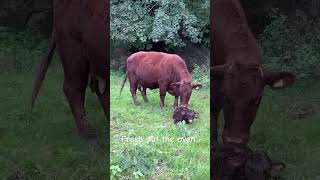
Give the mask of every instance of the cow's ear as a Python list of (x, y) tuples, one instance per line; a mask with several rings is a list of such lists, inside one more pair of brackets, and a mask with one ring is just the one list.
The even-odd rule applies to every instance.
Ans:
[(202, 88), (202, 84), (201, 84), (195, 83), (197, 84), (192, 84), (192, 88), (196, 90), (198, 90)]
[(273, 89), (278, 89), (285, 88), (289, 86), (294, 83), (295, 79), (295, 75), (289, 72), (283, 72), (285, 71), (277, 72), (276, 72), (268, 70), (264, 70), (263, 73), (264, 78), (266, 83), (267, 84)]
[(286, 165), (282, 162), (275, 161), (271, 162), (271, 176), (274, 177), (276, 176), (286, 168)]
[(222, 64), (224, 65), (212, 66), (210, 67), (211, 73), (212, 74), (215, 76), (223, 76), (227, 70), (228, 66), (227, 64)]

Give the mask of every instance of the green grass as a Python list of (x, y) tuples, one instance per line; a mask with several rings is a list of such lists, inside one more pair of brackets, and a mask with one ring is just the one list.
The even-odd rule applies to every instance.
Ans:
[[(116, 72), (112, 72), (110, 81), (111, 87), (110, 111), (111, 125), (111, 171), (113, 175), (112, 179), (129, 179), (133, 178), (150, 179), (209, 179), (210, 160), (209, 143), (210, 121), (209, 88), (205, 87), (198, 91), (194, 91), (189, 102), (190, 107), (199, 113), (199, 117), (193, 124), (189, 125), (182, 123), (174, 124), (172, 118), (173, 110), (172, 106), (174, 99), (169, 93), (165, 98), (165, 109), (160, 109), (160, 101), (158, 89), (154, 90), (148, 90), (147, 95), (149, 99), (149, 103), (144, 103), (141, 95), (139, 91), (138, 98), (142, 105), (137, 108), (134, 104), (129, 89), (129, 83), (127, 83), (121, 96), (119, 96), (119, 89), (124, 76), (120, 73)], [(142, 142), (126, 142), (121, 140), (122, 136), (129, 137), (143, 137)], [(184, 143), (177, 140), (181, 137), (194, 137), (197, 142)], [(147, 142), (150, 136), (160, 138), (155, 142)], [(174, 142), (163, 142), (162, 137), (173, 138)]]
[[(291, 87), (286, 89), (273, 91), (268, 88), (266, 88), (256, 119), (252, 127), (251, 133), (250, 148), (267, 151), (270, 156), (273, 160), (278, 160), (284, 162), (287, 166), (284, 172), (281, 173), (281, 179), (296, 180), (313, 180), (320, 179), (320, 168), (319, 170), (320, 161), (320, 84), (318, 80), (312, 80), (304, 83), (303, 80), (299, 80)], [(220, 127), (222, 127), (222, 122), (220, 122)]]
[[(0, 108), (1, 112), (0, 117), (0, 179), (28, 179), (32, 180), (57, 179), (106, 179), (108, 171), (106, 161), (105, 121), (103, 112), (99, 106), (95, 96), (88, 91), (86, 106), (89, 114), (90, 121), (98, 132), (100, 138), (98, 145), (93, 145), (82, 140), (78, 137), (74, 120), (65, 97), (62, 90), (63, 76), (61, 64), (56, 58), (49, 70), (37, 100), (34, 111), (31, 113), (30, 109), (32, 84), (35, 74), (35, 68), (38, 64), (41, 56), (46, 50), (46, 40), (42, 38), (38, 40), (27, 33), (24, 35), (14, 31), (6, 31), (0, 28)], [(8, 38), (4, 38), (7, 34)]]

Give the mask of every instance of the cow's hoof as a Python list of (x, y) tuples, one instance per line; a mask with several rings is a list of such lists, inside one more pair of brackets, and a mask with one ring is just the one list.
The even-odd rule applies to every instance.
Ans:
[(135, 104), (135, 106), (139, 107), (141, 104), (139, 101), (136, 101)]

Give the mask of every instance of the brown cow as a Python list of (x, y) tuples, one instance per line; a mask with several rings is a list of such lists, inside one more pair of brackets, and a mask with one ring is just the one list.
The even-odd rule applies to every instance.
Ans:
[(53, 54), (56, 46), (63, 65), (64, 73), (64, 79), (63, 90), (68, 100), (78, 128), (79, 135), (86, 140), (96, 140), (97, 136), (90, 126), (86, 114), (84, 106), (85, 96), (85, 91), (88, 84), (88, 78), (91, 82), (90, 85), (92, 89), (97, 95), (106, 115), (107, 107), (108, 95), (107, 91), (108, 81), (109, 39), (109, 1), (105, 0), (93, 0), (89, 1), (77, 0), (70, 1), (62, 0), (54, 0), (53, 12), (53, 31), (50, 43), (49, 52), (45, 58), (43, 58), (38, 70), (34, 84), (32, 95), (32, 107), (34, 106), (35, 100), (40, 88), (48, 67), (52, 59)]
[(203, 86), (200, 84), (193, 84), (191, 75), (188, 70), (186, 64), (182, 58), (177, 55), (173, 54), (169, 54), (161, 52), (148, 52), (140, 51), (129, 56), (127, 60), (127, 69), (126, 76), (121, 86), (120, 92), (120, 96), (127, 78), (128, 76), (130, 83), (130, 89), (132, 96), (134, 102), (136, 106), (140, 106), (140, 102), (136, 98), (136, 91), (139, 85), (143, 88), (141, 92), (144, 99), (147, 103), (146, 88), (153, 89), (160, 88), (160, 108), (164, 107), (164, 102), (165, 96), (167, 91), (175, 97), (175, 101), (174, 105), (177, 105), (178, 99), (180, 96), (180, 106), (184, 107), (188, 107), (188, 102), (191, 96), (193, 89), (198, 89)]
[(212, 76), (211, 87), (213, 91), (212, 99), (213, 117), (212, 128), (214, 131), (212, 139), (217, 143), (217, 122), (219, 111), (223, 109), (225, 123), (223, 133), (223, 141), (244, 144), (248, 142), (250, 130), (261, 100), (265, 85), (269, 85), (273, 89), (277, 89), (284, 88), (290, 85), (294, 82), (295, 76), (288, 72), (277, 72), (265, 69), (261, 66), (262, 56), (259, 48), (254, 37), (249, 29), (244, 12), (238, 0), (215, 0), (211, 6), (211, 11), (212, 49), (211, 54), (213, 66), (211, 66)]

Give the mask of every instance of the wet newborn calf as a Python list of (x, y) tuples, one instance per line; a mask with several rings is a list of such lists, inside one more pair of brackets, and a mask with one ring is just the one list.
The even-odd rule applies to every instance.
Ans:
[(182, 122), (184, 119), (186, 122), (186, 124), (192, 123), (194, 119), (194, 118), (198, 118), (198, 113), (186, 107), (177, 107), (174, 112), (173, 115), (174, 122), (175, 124), (179, 122)]
[(214, 168), (214, 172), (216, 172), (216, 180), (266, 180), (271, 178), (271, 177), (285, 169), (285, 164), (280, 162), (275, 162), (270, 159), (266, 152), (258, 151), (253, 151), (247, 147), (231, 144), (221, 145), (221, 146), (217, 148), (216, 155), (216, 163)]

